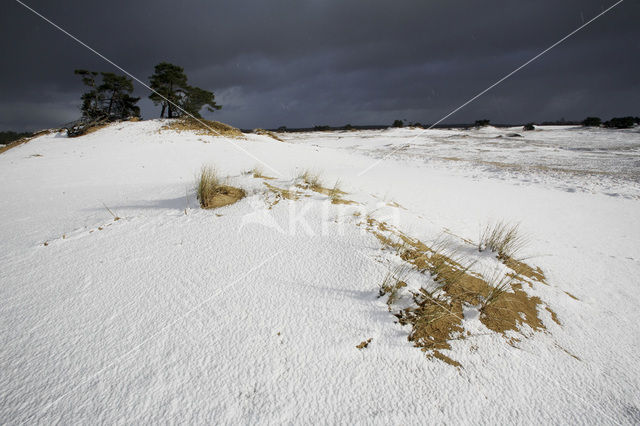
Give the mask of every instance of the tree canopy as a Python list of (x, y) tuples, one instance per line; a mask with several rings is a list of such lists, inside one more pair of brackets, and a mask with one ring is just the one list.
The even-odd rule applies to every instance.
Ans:
[(155, 92), (148, 97), (157, 105), (160, 104), (162, 107), (160, 117), (164, 117), (166, 112), (167, 118), (172, 118), (179, 117), (183, 115), (192, 115), (197, 118), (201, 118), (200, 111), (204, 106), (209, 111), (220, 110), (221, 106), (216, 104), (214, 93), (201, 88), (189, 85), (187, 77), (182, 67), (167, 62), (163, 62), (155, 66), (155, 72), (150, 78), (150, 86)]
[[(134, 91), (132, 80), (125, 76), (107, 72), (99, 72), (84, 70), (75, 70), (75, 74), (80, 75), (83, 83), (90, 89), (81, 96), (82, 104), (81, 109), (83, 118), (94, 120), (103, 119), (108, 121), (140, 116), (140, 109), (136, 104), (140, 98), (136, 98), (129, 95)], [(102, 77), (102, 81), (99, 85), (97, 79), (98, 75)]]

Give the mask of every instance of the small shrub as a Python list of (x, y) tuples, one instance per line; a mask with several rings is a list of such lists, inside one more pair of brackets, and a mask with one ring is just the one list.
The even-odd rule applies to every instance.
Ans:
[(602, 122), (600, 118), (598, 117), (588, 117), (583, 120), (581, 124), (586, 127), (600, 127), (600, 126)]
[(488, 224), (481, 233), (478, 249), (481, 252), (485, 250), (489, 250), (498, 254), (500, 258), (506, 259), (510, 258), (514, 258), (517, 253), (526, 245), (527, 241), (525, 237), (520, 234), (518, 224), (510, 225), (502, 221), (492, 224)]
[(534, 123), (528, 123), (524, 125), (523, 128), (524, 131), (533, 131), (535, 130), (535, 126)]
[(397, 128), (402, 128), (404, 125), (402, 120), (395, 120), (392, 125), (392, 127)]
[(485, 127), (490, 125), (490, 120), (488, 119), (483, 119), (479, 120), (476, 120), (475, 123), (475, 127)]

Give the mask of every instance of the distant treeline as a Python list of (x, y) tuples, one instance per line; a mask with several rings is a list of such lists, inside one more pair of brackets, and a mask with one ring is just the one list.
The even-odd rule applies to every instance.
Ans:
[(34, 133), (30, 132), (21, 132), (7, 131), (4, 131), (0, 132), (0, 144), (5, 145), (20, 139), (24, 137), (28, 137), (32, 135)]
[(300, 132), (323, 131), (374, 130), (379, 130), (386, 129), (390, 127), (398, 128), (409, 127), (426, 129), (429, 128), (456, 128), (460, 129), (484, 127), (491, 125), (495, 127), (510, 127), (523, 126), (523, 130), (534, 130), (536, 125), (552, 126), (553, 125), (572, 125), (590, 127), (602, 127), (623, 129), (633, 127), (640, 124), (640, 117), (626, 116), (628, 117), (615, 117), (603, 122), (599, 117), (588, 117), (581, 121), (570, 121), (563, 119), (552, 121), (546, 121), (538, 123), (531, 122), (524, 124), (492, 124), (489, 119), (483, 119), (477, 120), (472, 124), (465, 123), (461, 124), (440, 124), (433, 126), (416, 122), (408, 122), (405, 120), (396, 120), (390, 125), (354, 125), (348, 124), (340, 126), (316, 125), (312, 127), (300, 128), (290, 128), (283, 126), (268, 130), (279, 132)]

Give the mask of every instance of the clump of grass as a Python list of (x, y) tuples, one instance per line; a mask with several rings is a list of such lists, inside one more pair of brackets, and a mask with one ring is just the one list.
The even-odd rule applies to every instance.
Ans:
[(307, 187), (313, 190), (316, 190), (322, 188), (322, 183), (321, 178), (319, 173), (314, 173), (307, 169), (306, 169), (297, 176), (297, 179), (301, 181)]
[(211, 166), (203, 166), (197, 179), (196, 188), (197, 197), (200, 203), (201, 207), (207, 209), (220, 207), (234, 203), (242, 198), (246, 195), (244, 190), (230, 186), (225, 184), (219, 176), (215, 168)]
[(197, 197), (203, 207), (206, 207), (207, 200), (213, 198), (221, 185), (221, 180), (215, 168), (211, 166), (203, 166), (201, 170), (199, 178), (197, 182)]
[(338, 204), (342, 202), (343, 202), (341, 195), (345, 194), (341, 187), (341, 182), (338, 178), (335, 183), (333, 187), (328, 191), (328, 195), (331, 200), (332, 204)]
[(512, 275), (496, 272), (490, 277), (484, 279), (488, 283), (486, 294), (481, 296), (480, 311), (484, 313), (488, 307), (489, 307), (499, 300), (502, 296), (512, 288), (511, 285), (513, 281), (516, 277)]
[[(368, 217), (367, 228), (385, 246), (396, 251), (406, 264), (421, 272), (429, 272), (434, 285), (422, 286), (417, 292), (412, 292), (414, 302), (393, 312), (400, 324), (412, 326), (408, 339), (430, 356), (460, 368), (460, 363), (443, 354), (440, 350), (451, 350), (450, 340), (465, 338), (463, 306), (476, 306), (481, 312), (479, 321), (489, 329), (507, 337), (507, 331), (519, 331), (521, 325), (525, 324), (534, 330), (544, 330), (545, 326), (539, 315), (540, 306), (552, 312), (538, 297), (528, 295), (522, 288), (521, 275), (511, 266), (513, 259), (502, 260), (503, 264), (515, 273), (508, 272), (504, 267), (492, 277), (486, 277), (470, 270), (474, 264), (465, 250), (453, 241), (440, 239), (429, 246), (384, 223)], [(395, 284), (399, 281), (394, 273), (389, 273), (380, 289), (380, 295), (395, 293), (397, 298), (398, 289)], [(536, 276), (530, 275), (533, 281), (540, 280)]]
[(387, 294), (388, 294), (387, 304), (391, 307), (398, 299), (400, 289), (401, 289), (407, 286), (406, 279), (411, 270), (411, 266), (404, 263), (388, 271), (379, 289), (379, 298)]
[(487, 250), (497, 253), (501, 259), (506, 259), (513, 258), (527, 245), (527, 239), (523, 236), (519, 230), (519, 224), (509, 224), (503, 221), (499, 221), (494, 223), (490, 223), (482, 230), (477, 248), (481, 252)]
[(252, 175), (254, 178), (258, 178), (271, 180), (275, 178), (271, 177), (270, 177), (264, 174), (264, 172), (263, 168), (259, 166), (256, 166), (248, 172), (247, 173)]
[(408, 248), (408, 253), (418, 254), (419, 259), (413, 262), (421, 272), (428, 272), (436, 284), (443, 286), (453, 286), (468, 274), (469, 270), (476, 262), (470, 262), (467, 256), (462, 253), (450, 239), (444, 238), (438, 238), (426, 251), (421, 253), (411, 249), (411, 247)]

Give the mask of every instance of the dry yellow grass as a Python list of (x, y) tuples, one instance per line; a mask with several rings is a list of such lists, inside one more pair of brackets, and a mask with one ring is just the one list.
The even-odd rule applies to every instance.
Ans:
[(397, 300), (399, 295), (399, 291), (403, 288), (407, 286), (405, 280), (411, 269), (408, 265), (402, 264), (388, 271), (388, 272), (380, 286), (379, 293), (379, 297), (381, 297), (388, 294), (387, 304), (390, 308)]
[[(418, 292), (412, 294), (413, 306), (394, 313), (401, 324), (411, 325), (412, 331), (407, 338), (431, 356), (456, 366), (461, 364), (439, 351), (451, 349), (450, 340), (466, 338), (462, 325), (463, 315), (463, 306), (480, 306), (480, 321), (491, 330), (506, 336), (508, 331), (518, 332), (523, 324), (534, 330), (544, 330), (545, 327), (539, 316), (539, 307), (544, 307), (551, 315), (554, 321), (558, 320), (554, 312), (542, 303), (538, 297), (528, 295), (522, 288), (523, 283), (516, 271), (506, 277), (485, 277), (469, 272), (469, 265), (465, 258), (457, 255), (456, 249), (441, 241), (430, 247), (418, 240), (410, 237), (384, 223), (369, 217), (366, 223), (367, 229), (377, 237), (383, 246), (393, 250), (408, 264), (419, 271), (430, 272), (436, 287), (432, 289), (421, 288)], [(535, 281), (544, 282), (544, 276), (540, 270), (528, 267), (535, 272), (532, 276)]]
[(320, 173), (316, 173), (312, 172), (308, 169), (306, 169), (297, 176), (297, 180), (301, 181), (300, 186), (314, 190), (322, 188), (322, 183)]
[(253, 133), (270, 137), (278, 141), (283, 142), (285, 141), (272, 132), (264, 129), (258, 128), (257, 128), (253, 130)]
[(223, 184), (221, 180), (218, 176), (215, 169), (209, 166), (204, 166), (197, 181), (196, 190), (198, 199), (202, 208), (207, 209), (211, 209), (221, 207), (232, 204), (245, 197), (246, 193), (243, 189)]
[(372, 339), (373, 338), (370, 338), (366, 340), (361, 342), (361, 343), (356, 346), (356, 348), (361, 350), (367, 348), (370, 343), (371, 343)]
[(192, 118), (188, 117), (186, 118), (172, 119), (160, 129), (163, 130), (171, 130), (179, 132), (186, 131), (194, 132), (199, 135), (221, 136), (238, 139), (245, 139), (244, 134), (238, 129), (229, 125), (215, 121), (201, 119), (198, 121)]
[(481, 233), (478, 248), (479, 251), (489, 250), (498, 254), (501, 259), (514, 258), (522, 249), (527, 244), (527, 240), (519, 230), (519, 224), (513, 224), (511, 225), (503, 221), (487, 224)]
[(332, 188), (327, 188), (323, 186), (320, 173), (314, 173), (307, 169), (299, 174), (296, 179), (299, 181), (298, 186), (302, 188), (308, 189), (328, 196), (333, 204), (355, 204), (355, 201), (344, 199), (342, 196), (347, 194), (340, 188), (340, 180), (337, 180)]
[(89, 127), (81, 134), (73, 137), (83, 136), (89, 134), (93, 133), (110, 126), (114, 124), (116, 124), (116, 122), (106, 122), (98, 124)]
[(300, 194), (296, 191), (289, 189), (285, 189), (272, 185), (267, 182), (263, 182), (266, 187), (267, 187), (269, 191), (275, 194), (275, 199), (270, 203), (269, 208), (271, 208), (277, 204), (283, 199), (291, 200), (295, 200), (299, 199)]
[(249, 173), (255, 178), (259, 178), (268, 180), (272, 180), (276, 179), (274, 177), (266, 176), (264, 173), (263, 169), (257, 166), (248, 172)]

